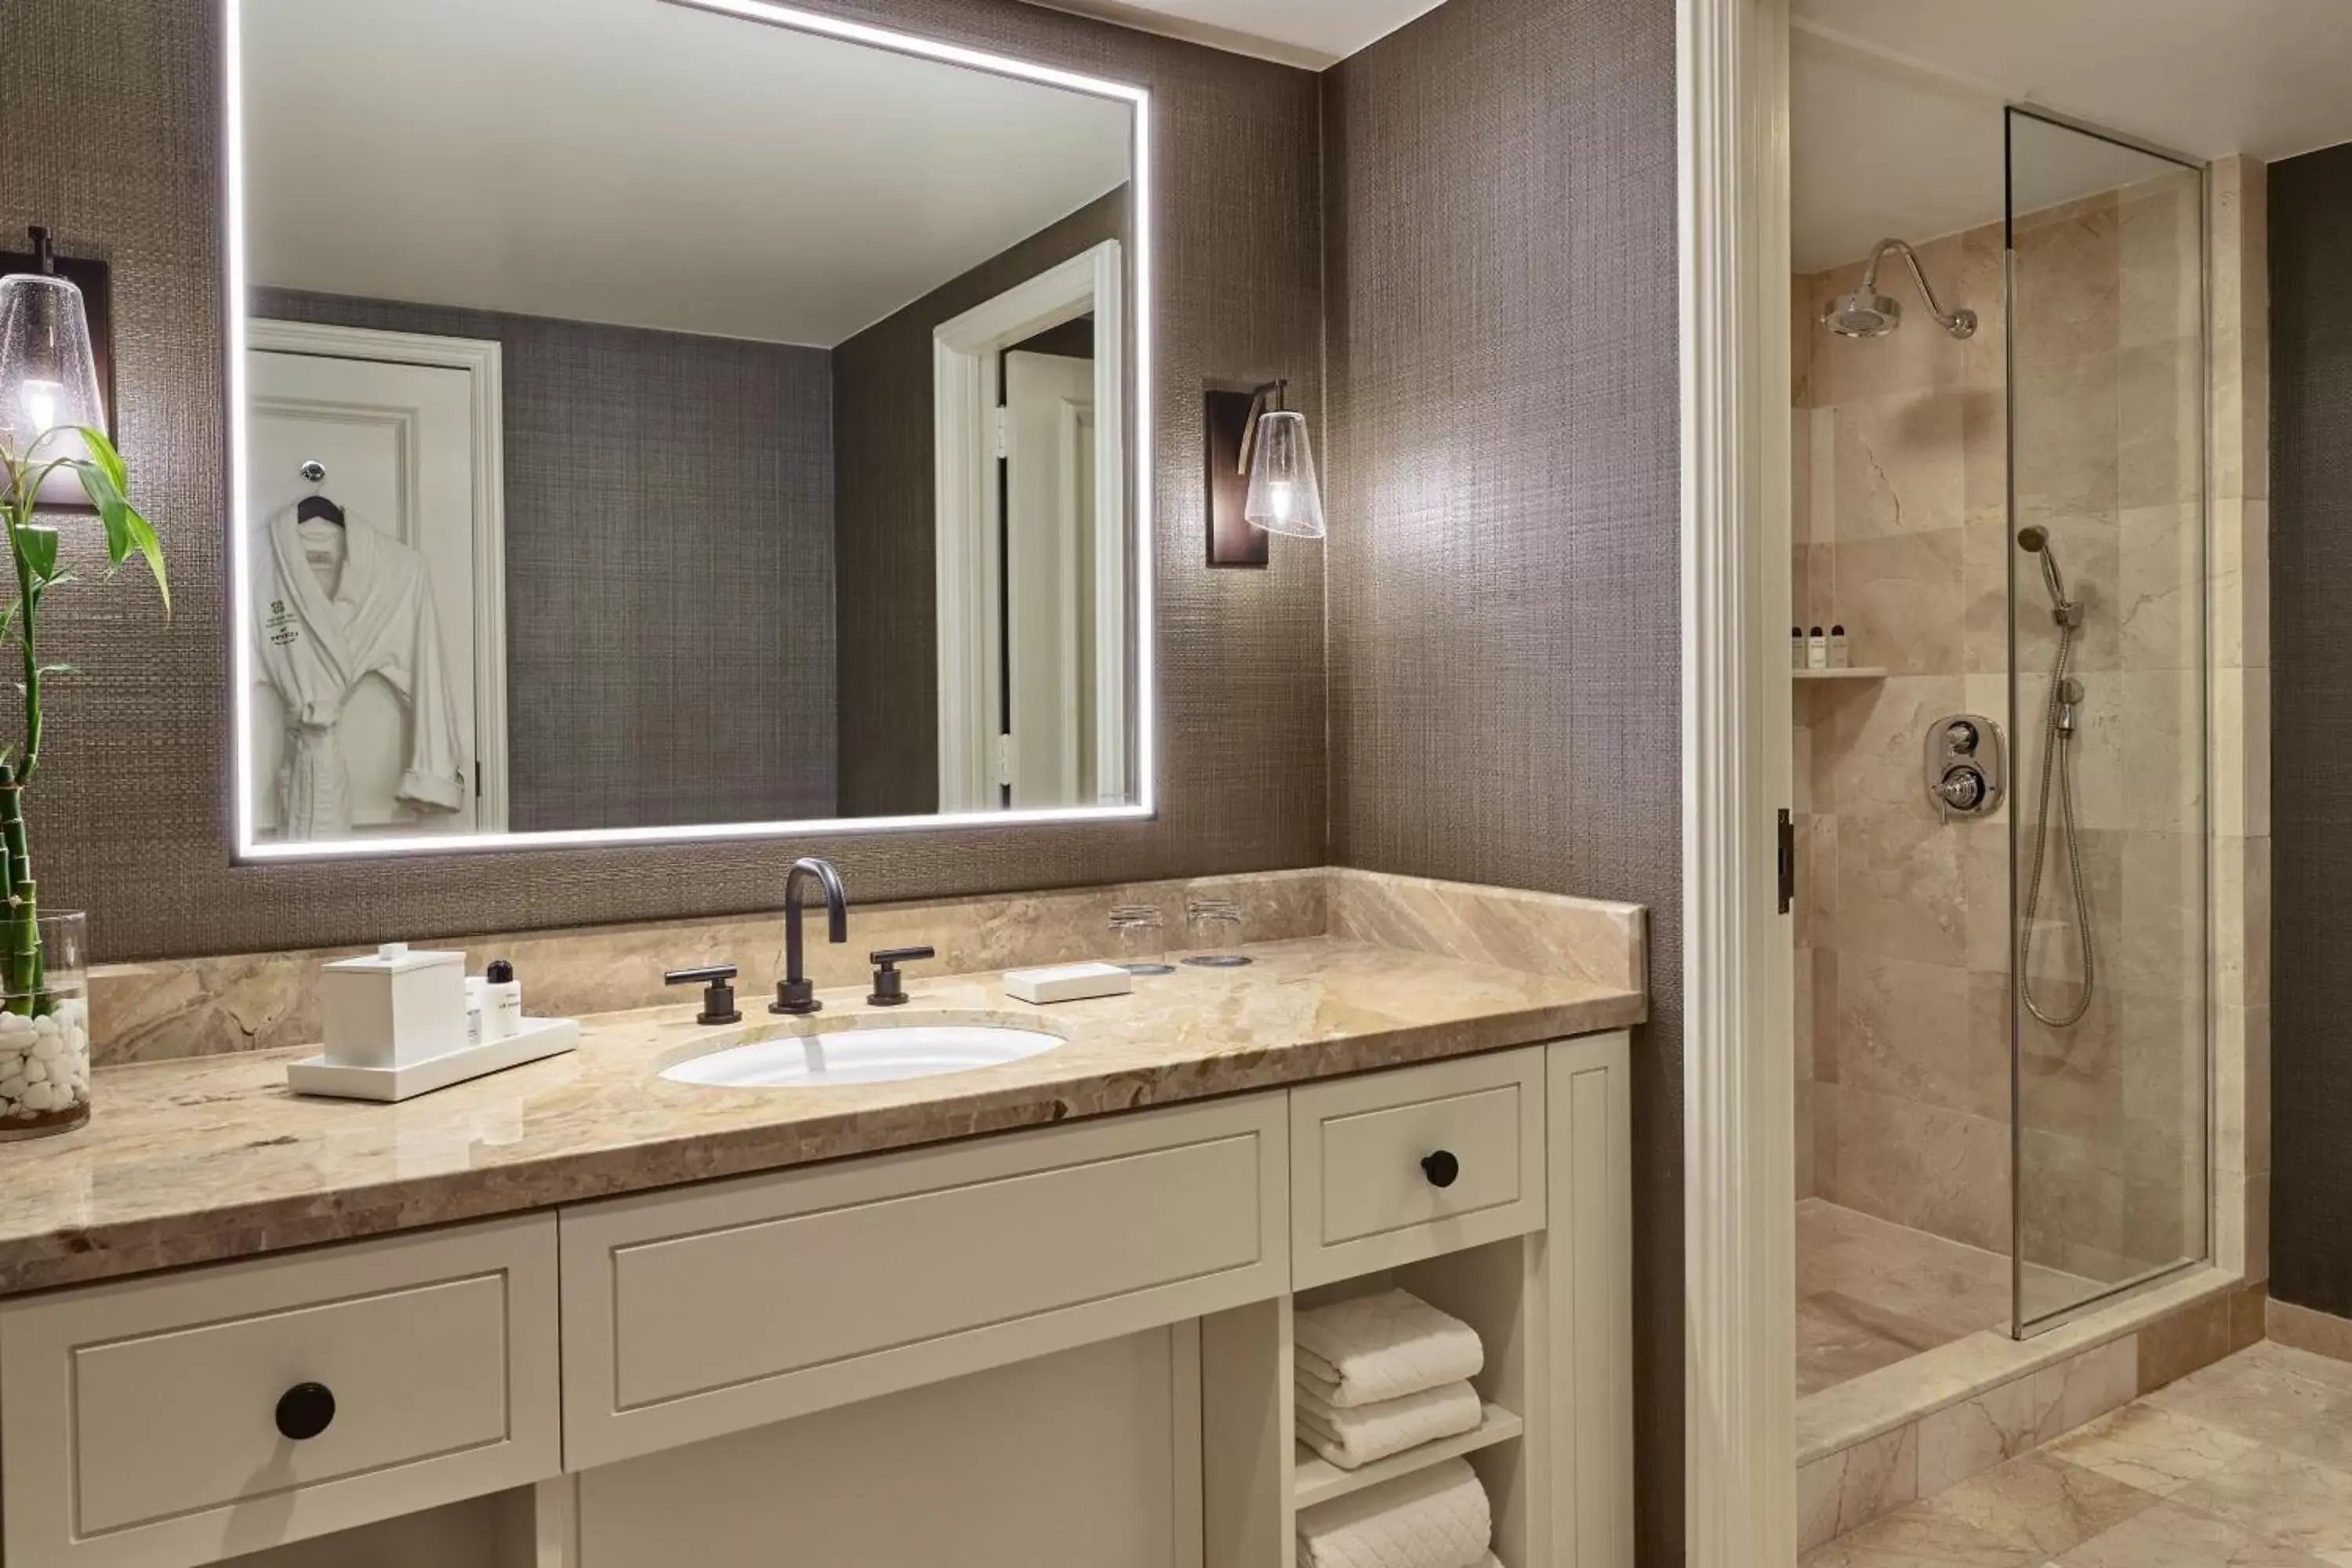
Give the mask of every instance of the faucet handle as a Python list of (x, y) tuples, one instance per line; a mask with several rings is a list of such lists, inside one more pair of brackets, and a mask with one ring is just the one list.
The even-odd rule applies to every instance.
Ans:
[(875, 965), (872, 992), (867, 998), (868, 1004), (877, 1006), (903, 1005), (908, 1000), (898, 965), (909, 962), (935, 958), (937, 950), (930, 946), (916, 946), (872, 952), (868, 961)]
[(730, 983), (739, 973), (736, 965), (724, 964), (667, 972), (664, 983), (668, 985), (702, 984), (706, 986), (701, 1012), (696, 1020), (706, 1026), (740, 1023), (741, 1015), (736, 1006), (734, 990)]

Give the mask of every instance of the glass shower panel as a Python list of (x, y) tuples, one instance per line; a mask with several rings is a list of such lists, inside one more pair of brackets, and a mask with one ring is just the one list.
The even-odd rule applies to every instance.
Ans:
[(2016, 1319), (2021, 1331), (2207, 1254), (2204, 201), (2202, 170), (2014, 109), (2007, 116), (2010, 439), (2009, 597), (2015, 781), (2011, 810)]

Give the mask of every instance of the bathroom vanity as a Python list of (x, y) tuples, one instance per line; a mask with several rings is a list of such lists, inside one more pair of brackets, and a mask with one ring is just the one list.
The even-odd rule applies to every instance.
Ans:
[[(1034, 1563), (1276, 1568), (1289, 1562), (1297, 1512), (1417, 1465), (1466, 1452), (1492, 1499), (1503, 1563), (1614, 1568), (1630, 1561), (1627, 1027), (1643, 1016), (1642, 984), (1384, 945), (1348, 931), (1252, 945), (1250, 966), (1157, 976), (1130, 995), (1038, 1008), (1007, 999), (995, 975), (913, 981), (910, 1005), (885, 1011), (833, 989), (819, 1017), (698, 1026), (690, 1005), (588, 1019), (580, 1051), (394, 1107), (302, 1100), (285, 1092), (281, 1050), (104, 1071), (99, 1118), (83, 1136), (15, 1163), (0, 1216), (0, 1492), (10, 1568), (175, 1568), (256, 1553), (263, 1564)], [(1475, 1326), (1488, 1347), (1479, 1430), (1350, 1474), (1293, 1447), (1290, 1321), (1295, 1303), (1400, 1284)], [(661, 1079), (677, 1061), (781, 1033), (977, 1021), (1050, 1031), (1062, 1046), (986, 1071), (824, 1090), (717, 1089)], [(1638, 967), (1639, 911), (1622, 910)]]

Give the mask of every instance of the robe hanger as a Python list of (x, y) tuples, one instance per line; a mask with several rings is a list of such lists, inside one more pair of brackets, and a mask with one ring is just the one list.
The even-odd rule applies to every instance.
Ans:
[[(343, 508), (323, 495), (314, 492), (299, 500), (297, 510), (297, 523), (323, 520), (338, 527), (346, 527), (346, 515)], [(302, 464), (299, 470), (300, 477), (312, 485), (322, 484), (327, 476), (325, 467), (314, 459)]]

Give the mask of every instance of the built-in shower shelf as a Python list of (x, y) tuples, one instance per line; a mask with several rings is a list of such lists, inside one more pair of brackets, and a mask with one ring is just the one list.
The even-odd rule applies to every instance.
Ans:
[(1792, 669), (1791, 674), (1797, 681), (1852, 681), (1882, 680), (1890, 673), (1885, 667), (1854, 667), (1840, 668), (1807, 668)]

